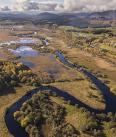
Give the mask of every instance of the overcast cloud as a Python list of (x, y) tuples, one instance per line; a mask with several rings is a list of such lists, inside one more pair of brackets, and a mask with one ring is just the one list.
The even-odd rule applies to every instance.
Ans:
[[(1, 7), (1, 10), (5, 11), (6, 9), (6, 11), (10, 10), (21, 11), (28, 11), (32, 10), (43, 11), (52, 11), (69, 12), (90, 12), (101, 11), (112, 10), (116, 10), (116, 0), (7, 0), (10, 2), (7, 6), (5, 5)], [(3, 5), (3, 0), (2, 3)]]
[(86, 12), (101, 11), (111, 10), (115, 10), (116, 8), (116, 0), (64, 0), (64, 2), (63, 6), (61, 5), (62, 6), (57, 6), (56, 10), (57, 9), (58, 10), (69, 11), (73, 11)]

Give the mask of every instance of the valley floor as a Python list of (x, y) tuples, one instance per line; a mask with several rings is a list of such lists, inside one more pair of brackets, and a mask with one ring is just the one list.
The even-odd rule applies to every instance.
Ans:
[[(107, 56), (101, 57), (75, 47), (71, 47), (69, 46), (63, 41), (62, 36), (59, 35), (59, 31), (53, 29), (41, 28), (40, 28), (36, 35), (32, 36), (33, 37), (43, 37), (49, 41), (49, 45), (47, 47), (47, 51), (49, 48), (50, 52), (48, 53), (38, 55), (40, 56), (34, 57), (27, 57), (24, 59), (28, 62), (29, 61), (35, 65), (36, 66), (31, 68), (33, 72), (37, 74), (39, 76), (41, 71), (41, 77), (47, 78), (47, 80), (51, 79), (51, 77), (54, 81), (46, 83), (43, 84), (46, 85), (50, 85), (68, 93), (78, 99), (78, 100), (92, 108), (99, 110), (105, 110), (106, 106), (106, 101), (102, 92), (93, 84), (91, 80), (86, 77), (83, 73), (74, 69), (69, 68), (60, 62), (58, 58), (54, 55), (54, 52), (58, 50), (62, 51), (66, 58), (74, 64), (79, 64), (79, 65), (84, 67), (91, 72), (99, 79), (108, 86), (110, 90), (113, 95), (116, 95), (116, 67), (115, 60), (116, 59), (112, 58), (107, 59)], [(0, 136), (3, 137), (11, 137), (11, 135), (9, 134), (5, 124), (4, 118), (5, 110), (20, 98), (25, 95), (26, 92), (34, 88), (35, 87), (22, 85), (21, 87), (18, 87), (13, 90), (2, 91), (2, 93), (0, 93), (0, 116), (1, 114), (0, 121)], [(3, 48), (1, 49), (0, 50), (0, 59), (4, 59), (5, 57), (5, 60), (18, 61), (20, 61), (15, 58), (15, 56), (10, 53)], [(8, 36), (10, 35), (8, 32), (4, 33), (2, 32), (0, 35), (0, 41), (5, 40), (9, 40), (18, 39), (18, 37), (12, 36)], [(70, 122), (70, 116), (68, 119)], [(14, 34), (16, 33), (15, 31)]]

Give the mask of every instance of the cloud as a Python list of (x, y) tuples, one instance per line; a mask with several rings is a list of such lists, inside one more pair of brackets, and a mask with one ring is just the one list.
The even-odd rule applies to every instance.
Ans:
[(116, 0), (64, 0), (63, 6), (61, 3), (61, 5), (57, 5), (56, 10), (65, 11), (69, 11), (69, 12), (73, 11), (84, 12), (90, 12), (101, 11), (112, 10), (116, 10)]
[(12, 0), (12, 4), (11, 5), (2, 7), (1, 10), (6, 11), (10, 10), (11, 9), (13, 11), (30, 11), (34, 10), (39, 11), (52, 11), (69, 12), (90, 12), (103, 11), (112, 10), (116, 10), (116, 0)]
[(52, 4), (39, 4), (40, 11), (55, 11), (55, 9), (57, 5), (58, 4), (53, 3), (55, 4), (50, 3)]
[(42, 11), (54, 11), (57, 5), (57, 3), (53, 0), (42, 0), (36, 1), (38, 0), (34, 1), (36, 0), (19, 0), (21, 1), (17, 0), (14, 4), (12, 8), (12, 10), (21, 11), (29, 11), (33, 10)]
[(10, 11), (10, 8), (7, 6), (3, 6), (5, 7), (1, 7), (0, 10), (3, 11)]
[(12, 10), (19, 11), (28, 11), (35, 10), (39, 10), (39, 7), (38, 2), (37, 2), (30, 0), (19, 0), (21, 1), (18, 0), (13, 4), (12, 9)]
[(39, 4), (37, 2), (31, 1), (27, 1), (29, 2), (24, 3), (23, 9), (26, 10), (39, 10)]

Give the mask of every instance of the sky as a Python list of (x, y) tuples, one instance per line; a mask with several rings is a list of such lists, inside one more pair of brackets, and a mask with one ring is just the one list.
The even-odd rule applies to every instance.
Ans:
[(116, 10), (116, 0), (0, 0), (0, 10), (3, 11), (36, 11), (51, 11), (68, 12), (90, 12), (103, 11), (112, 10)]

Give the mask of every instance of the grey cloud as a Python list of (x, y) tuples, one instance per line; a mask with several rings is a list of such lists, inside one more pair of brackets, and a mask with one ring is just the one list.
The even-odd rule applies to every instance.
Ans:
[(40, 4), (39, 7), (41, 11), (54, 11), (57, 5), (58, 4)]
[(23, 9), (26, 10), (39, 10), (39, 4), (37, 2), (29, 1), (27, 2), (25, 2), (23, 6)]
[(27, 0), (23, 0), (19, 1), (17, 0), (17, 2), (16, 2), (14, 7), (12, 8), (19, 11), (23, 11), (21, 10), (25, 11), (32, 10), (47, 11), (54, 11), (57, 5), (54, 1), (55, 0), (42, 0), (44, 1), (41, 0), (37, 1)]
[(16, 0), (14, 4), (9, 7), (11, 8), (7, 7), (4, 7), (0, 9), (5, 11), (8, 10), (9, 10), (24, 11), (36, 10), (41, 11), (53, 11), (57, 10), (55, 11), (66, 12), (88, 12), (103, 11), (112, 10), (116, 10), (116, 0), (64, 0), (64, 2), (62, 4), (58, 2), (56, 1), (58, 0)]
[(62, 5), (58, 5), (56, 8), (56, 10), (65, 11), (72, 11), (85, 12), (89, 12), (100, 11), (111, 10), (115, 10), (116, 8), (116, 0), (64, 0), (64, 4)]
[(10, 11), (11, 9), (7, 6), (3, 6), (5, 7), (0, 8), (1, 11)]

